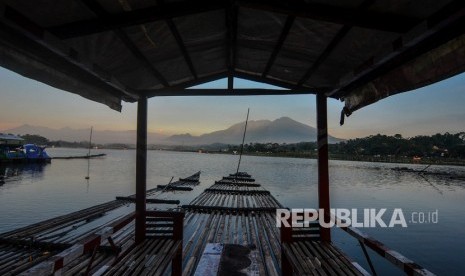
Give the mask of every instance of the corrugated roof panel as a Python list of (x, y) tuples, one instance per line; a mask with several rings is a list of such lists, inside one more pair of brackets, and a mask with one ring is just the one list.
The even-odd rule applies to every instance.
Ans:
[[(185, 79), (191, 76), (187, 64), (183, 60), (181, 51), (172, 33), (167, 24), (163, 21), (156, 22), (123, 29), (128, 35), (134, 44), (152, 66), (158, 70), (163, 77), (170, 83), (176, 83), (181, 79)], [(139, 86), (138, 89), (142, 89), (144, 88)], [(137, 76), (134, 77), (138, 80)]]
[(330, 42), (340, 29), (342, 25), (328, 23), (302, 18), (297, 18), (289, 32), (278, 55), (276, 60), (270, 71), (270, 75), (298, 83), (308, 70), (312, 67), (314, 63), (322, 54)]
[(42, 27), (49, 27), (82, 20), (95, 18), (95, 15), (77, 0), (68, 0), (64, 1), (48, 0), (1, 0), (6, 4), (22, 14), (37, 24)]
[(227, 39), (226, 34), (225, 11), (223, 10), (206, 12), (184, 17), (173, 19), (173, 23), (178, 31), (187, 51), (187, 53), (193, 64), (194, 70), (199, 76), (203, 76), (225, 71), (227, 67), (226, 43)]
[[(120, 99), (131, 100), (137, 99), (132, 90), (161, 89), (174, 84), (195, 84), (193, 71), (200, 77), (226, 71), (230, 52), (227, 45), (229, 40), (226, 21), (231, 7), (212, 1), (166, 0), (164, 5), (150, 0), (96, 0), (97, 6), (86, 7), (85, 2), (74, 0), (63, 1), (51, 0), (0, 0), (0, 64), (25, 76), (106, 104), (115, 109), (121, 108)], [(451, 44), (447, 43), (463, 34), (465, 4), (461, 1), (353, 0), (310, 0), (297, 2), (293, 5), (278, 1), (234, 1), (238, 11), (235, 70), (260, 79), (275, 50), (287, 18), (297, 16), (264, 81), (277, 78), (282, 84), (298, 83), (319, 58), (321, 63), (303, 85), (313, 88), (327, 88), (333, 97), (344, 97), (355, 91), (364, 91), (348, 108), (357, 108), (374, 101), (373, 95), (362, 94), (374, 90), (376, 100), (407, 89), (433, 82), (463, 71), (462, 61), (453, 58), (462, 56), (463, 39)], [(390, 86), (380, 82), (393, 82), (393, 70), (415, 70), (401, 75), (404, 81)], [(158, 4), (160, 9), (169, 6), (167, 10), (153, 15), (154, 9), (138, 12)], [(432, 64), (441, 70), (424, 71), (423, 64)], [(77, 37), (62, 40), (45, 32), (44, 28), (61, 37)], [(427, 22), (421, 20), (440, 11), (440, 15)], [(186, 52), (176, 43), (180, 38), (185, 44)], [(179, 31), (180, 37), (173, 36), (173, 26)], [(422, 72), (428, 79), (417, 77), (415, 72)], [(171, 21), (166, 21), (167, 13), (175, 17)], [(337, 35), (341, 29), (349, 31), (344, 35)], [(427, 54), (432, 52), (441, 54), (438, 58)], [(333, 45), (332, 50), (325, 52), (328, 46)], [(437, 48), (447, 44), (439, 53)], [(330, 43), (338, 36), (338, 43)], [(105, 72), (114, 78), (106, 78)], [(20, 13), (12, 12), (11, 7)], [(441, 10), (446, 4), (448, 9)], [(189, 67), (189, 58), (193, 64)]]
[[(260, 75), (264, 70), (268, 60), (271, 54), (274, 49), (286, 20), (286, 16), (277, 14), (250, 9), (240, 8), (238, 15), (237, 46), (237, 57), (236, 68), (242, 70), (249, 72), (253, 72)], [(251, 23), (255, 21), (255, 25)]]
[(112, 31), (76, 38), (66, 40), (67, 44), (77, 51), (78, 55), (83, 55), (89, 60), (93, 61), (100, 67), (110, 74), (115, 76), (121, 83), (132, 88), (140, 87), (141, 88), (149, 86), (152, 87), (161, 87), (159, 80), (154, 79), (150, 73), (128, 49), (117, 35)]
[(307, 80), (306, 84), (310, 85), (324, 81), (328, 85), (337, 85), (340, 79), (352, 71), (357, 70), (374, 56), (384, 49), (398, 38), (398, 34), (356, 27), (352, 27), (347, 34), (334, 49), (328, 57), (314, 74)]
[(95, 0), (99, 3), (104, 7), (107, 12), (112, 13), (119, 13), (124, 11), (133, 10), (144, 9), (142, 8), (152, 7), (157, 5), (157, 1), (135, 0)]
[(425, 19), (430, 16), (435, 12), (443, 7), (454, 0), (440, 0), (442, 1), (434, 0), (411, 1), (403, 0), (379, 0), (372, 3), (374, 4), (367, 9), (370, 11), (376, 11), (385, 13), (389, 13), (407, 16), (420, 19)]

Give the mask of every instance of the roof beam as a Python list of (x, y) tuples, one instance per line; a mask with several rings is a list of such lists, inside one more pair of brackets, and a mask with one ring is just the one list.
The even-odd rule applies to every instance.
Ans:
[[(317, 70), (324, 62), (342, 40), (346, 36), (353, 26), (353, 24), (346, 24), (340, 29), (327, 46), (322, 53), (317, 59), (310, 67), (298, 82), (298, 86), (302, 86)], [(372, 5), (376, 0), (366, 0), (358, 6), (358, 13)]]
[(236, 56), (237, 29), (237, 25), (238, 9), (236, 5), (234, 0), (230, 0), (228, 5), (225, 9), (226, 38), (226, 49), (227, 59), (226, 61), (229, 74), (228, 77), (228, 89), (233, 89), (234, 83), (233, 72), (235, 68)]
[(163, 96), (246, 96), (269, 95), (288, 95), (309, 94), (313, 94), (307, 90), (296, 90), (274, 89), (253, 89), (236, 89), (232, 90), (226, 89), (195, 89), (165, 90), (156, 90), (152, 91), (151, 95), (156, 97)]
[[(307, 3), (295, 0), (291, 1), (265, 0), (252, 0), (248, 1), (237, 1), (236, 5), (244, 7), (280, 13), (298, 17), (308, 18), (337, 24), (358, 26), (360, 27), (385, 31), (402, 33), (407, 31), (413, 26), (418, 23), (418, 19), (398, 15), (381, 13), (371, 11), (367, 12), (361, 12), (355, 9), (342, 8), (323, 4)], [(103, 17), (92, 19), (78, 21), (57, 26), (50, 27), (49, 31), (53, 33), (62, 39), (83, 36), (106, 31), (163, 20), (226, 8), (227, 4), (223, 1), (208, 0), (192, 1), (185, 0), (181, 2), (169, 3), (162, 7), (158, 6), (152, 7), (116, 14), (108, 14)]]
[(169, 84), (162, 74), (152, 65), (144, 55), (131, 40), (123, 30), (116, 30), (115, 33), (126, 46), (128, 49), (139, 61), (147, 70), (151, 72), (154, 77), (159, 80), (161, 84), (165, 87), (169, 87)]
[(234, 88), (234, 77), (230, 74), (228, 74), (227, 81), (228, 81), (227, 86), (228, 90), (233, 90)]
[(316, 71), (332, 52), (340, 42), (347, 34), (351, 28), (351, 27), (347, 26), (343, 26), (338, 32), (317, 59), (310, 67), (299, 81), (297, 86), (302, 86), (313, 74)]
[[(114, 30), (119, 39), (123, 42), (128, 49), (139, 61), (146, 69), (152, 73), (152, 75), (164, 86), (168, 88), (169, 84), (163, 76), (148, 60), (144, 55), (131, 40), (123, 30), (119, 28)], [(81, 0), (82, 3), (90, 10), (96, 14), (99, 18), (104, 18), (108, 16), (108, 14), (104, 8), (100, 4), (94, 0)]]
[(309, 94), (315, 94), (321, 92), (328, 92), (328, 89), (320, 89), (308, 88), (298, 87), (296, 84), (290, 83), (276, 79), (265, 77), (261, 77), (261, 76), (235, 70), (234, 74), (234, 78), (235, 77), (243, 79), (262, 83), (280, 87), (283, 88), (291, 90), (300, 90), (305, 89), (303, 90), (309, 91)]
[(287, 16), (286, 20), (276, 45), (268, 61), (264, 71), (263, 70), (262, 77), (263, 77), (267, 76), (279, 52), (293, 24), (295, 17), (293, 16)]
[[(268, 90), (258, 89), (261, 91), (254, 91), (250, 89), (221, 89), (219, 90), (205, 89), (209, 91), (204, 91), (197, 89), (187, 89), (187, 88), (220, 79), (227, 78), (231, 75), (228, 71), (218, 73), (203, 77), (166, 88), (161, 89), (141, 90), (134, 91), (141, 96), (151, 97), (158, 96), (196, 96), (195, 91), (199, 92), (199, 96), (234, 96), (263, 95), (280, 95), (303, 94), (316, 94), (316, 92), (327, 92), (329, 89), (315, 89), (301, 88), (285, 82), (273, 79), (263, 78), (258, 75), (254, 75), (243, 72), (234, 71), (232, 76), (235, 77), (252, 81), (260, 82), (266, 84), (277, 86), (285, 89), (269, 89)], [(285, 92), (272, 92), (275, 90), (283, 91)], [(245, 92), (247, 91), (252, 91), (249, 93)], [(235, 92), (239, 91), (237, 95)], [(229, 91), (227, 95), (226, 91)]]
[[(195, 79), (199, 78), (198, 77), (192, 61), (186, 47), (184, 42), (175, 24), (171, 18), (169, 18), (165, 20), (165, 21), (169, 28), (177, 43), (177, 44), (183, 55), (184, 59), (190, 70)], [(162, 7), (166, 4), (164, 0), (159, 0), (157, 1), (160, 5), (160, 7)]]
[(167, 19), (166, 22), (176, 40), (177, 44), (181, 51), (183, 55), (184, 59), (188, 66), (191, 72), (195, 79), (199, 78), (198, 77), (192, 61), (188, 52), (181, 36), (177, 28), (172, 19)]
[[(127, 101), (138, 100), (138, 95), (129, 90), (110, 74), (96, 64), (82, 56), (74, 49), (69, 47), (54, 36), (26, 17), (19, 12), (8, 6), (0, 3), (0, 28), (2, 32), (2, 40), (6, 48), (10, 42), (17, 51), (23, 54), (28, 53), (26, 56), (19, 59), (23, 62), (28, 59), (35, 65), (40, 63), (43, 67), (37, 71), (35, 66), (30, 66), (26, 69), (19, 68), (16, 61), (15, 67), (12, 68), (7, 65), (13, 65), (13, 59), (9, 59), (6, 55), (3, 60), (4, 66), (18, 73), (30, 78), (43, 82), (47, 84), (82, 96), (86, 98), (106, 104), (114, 109), (120, 110), (121, 106), (119, 102), (117, 107), (112, 103), (101, 101), (93, 92), (100, 91)], [(8, 53), (17, 58), (20, 56), (12, 51)], [(85, 87), (86, 91), (82, 93), (82, 87)]]
[(51, 27), (48, 30), (60, 38), (64, 39), (82, 36), (138, 25), (180, 17), (215, 10), (221, 9), (225, 7), (222, 1), (209, 0), (191, 1), (186, 0), (182, 2), (168, 3), (162, 6), (157, 6), (125, 12), (117, 14), (106, 14), (94, 19), (83, 20)]
[(419, 19), (392, 14), (382, 13), (371, 11), (361, 11), (357, 8), (343, 8), (335, 6), (331, 6), (326, 4), (310, 3), (305, 3), (308, 1), (293, 0), (289, 1), (269, 0), (252, 0), (248, 1), (238, 0), (240, 6), (245, 7), (273, 12), (280, 13), (297, 17), (301, 17), (344, 25), (351, 25), (371, 29), (392, 32), (404, 33), (418, 23)]
[(201, 77), (184, 82), (181, 83), (177, 85), (173, 85), (169, 87), (161, 89), (136, 90), (135, 92), (139, 94), (140, 96), (151, 97), (156, 96), (156, 94), (160, 91), (166, 91), (164, 92), (172, 91), (181, 90), (194, 86), (203, 84), (209, 82), (228, 77), (228, 72), (220, 72), (210, 75)]
[[(373, 80), (422, 55), (461, 35), (465, 34), (465, 3), (461, 0), (455, 0), (436, 13), (418, 27), (426, 26), (427, 30), (421, 35), (415, 35), (413, 40), (409, 41), (404, 41), (404, 37), (400, 37), (391, 44), (392, 53), (380, 58), (374, 57), (369, 58), (367, 62), (361, 65), (359, 70), (354, 70), (351, 78), (344, 77), (343, 79), (349, 79), (325, 95), (340, 98), (345, 96), (355, 89)], [(407, 34), (405, 38), (412, 37)]]

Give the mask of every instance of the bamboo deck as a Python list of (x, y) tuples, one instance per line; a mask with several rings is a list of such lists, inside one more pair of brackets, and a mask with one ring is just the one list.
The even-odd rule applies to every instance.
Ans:
[(293, 267), (298, 275), (362, 275), (367, 273), (365, 271), (361, 272), (358, 264), (352, 262), (347, 259), (342, 252), (333, 246), (331, 244), (308, 240), (309, 241), (299, 241), (288, 244), (284, 243), (283, 247)]
[[(131, 200), (135, 195), (128, 196), (75, 212), (30, 225), (19, 229), (0, 234), (0, 275), (16, 275), (27, 270), (35, 265), (48, 259), (52, 256), (70, 247), (77, 242), (93, 233), (100, 231), (107, 225), (122, 217), (134, 211), (134, 205)], [(130, 247), (134, 242), (134, 221), (113, 236), (114, 243), (121, 247), (122, 251)], [(108, 241), (104, 241), (93, 263), (92, 270), (113, 262), (115, 255)], [(64, 269), (64, 275), (86, 272), (90, 257), (86, 255), (78, 258)], [(200, 172), (169, 184), (176, 186), (194, 186), (199, 184)], [(152, 196), (168, 190), (157, 187), (146, 191), (148, 196)]]
[[(237, 182), (232, 175), (215, 183), (182, 208), (185, 212), (184, 223), (184, 237), (182, 247), (182, 275), (193, 275), (196, 270), (207, 243), (239, 244), (250, 248), (255, 254), (252, 263), (259, 275), (281, 275), (281, 252), (280, 229), (276, 227), (275, 210), (283, 207), (270, 193), (254, 181), (249, 175), (241, 174)], [(39, 223), (0, 235), (0, 275), (16, 275), (44, 263), (50, 262), (55, 254), (69, 250), (72, 245), (93, 233), (102, 232), (106, 226), (116, 221), (133, 210), (133, 205), (126, 200), (115, 200), (110, 202)], [(134, 220), (113, 234), (111, 241), (103, 239), (97, 251), (80, 255), (65, 264), (61, 270), (62, 275), (90, 274), (101, 275), (165, 275), (170, 273), (168, 253), (176, 250), (177, 241), (163, 239), (159, 240), (150, 239), (138, 246), (134, 246)], [(332, 275), (359, 275), (356, 268), (346, 257), (330, 244), (322, 244), (313, 240), (308, 247), (295, 247), (290, 245), (286, 248), (292, 252), (298, 274)], [(170, 184), (179, 187), (194, 186), (198, 184), (198, 173), (189, 178)], [(113, 245), (119, 247), (121, 252), (130, 252), (121, 258)], [(158, 188), (147, 191), (150, 195), (167, 187)], [(313, 264), (313, 270), (305, 270), (310, 268)]]
[(279, 275), (280, 248), (279, 239), (279, 232), (275, 225), (276, 224), (274, 215), (276, 208), (282, 208), (281, 204), (266, 190), (262, 188), (259, 184), (249, 185), (255, 181), (248, 176), (241, 176), (239, 181), (235, 183), (233, 175), (226, 180), (218, 181), (193, 200), (190, 204), (182, 207), (186, 210), (185, 229), (185, 235), (190, 237), (184, 242), (183, 255), (183, 275), (190, 275), (194, 272), (203, 251), (207, 243), (230, 243), (253, 247), (258, 249), (257, 264), (261, 275)]

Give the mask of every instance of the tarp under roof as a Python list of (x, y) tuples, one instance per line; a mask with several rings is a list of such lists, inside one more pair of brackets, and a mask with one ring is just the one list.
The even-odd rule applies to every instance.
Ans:
[[(278, 1), (274, 0), (228, 1), (210, 0), (0, 0), (0, 65), (28, 77), (107, 105), (116, 110), (121, 110), (121, 100), (136, 101), (140, 96), (175, 95), (197, 95), (195, 90), (183, 91), (186, 87), (225, 77), (238, 77), (289, 88), (285, 93), (324, 93), (328, 96), (344, 100), (346, 114), (388, 96), (430, 84), (465, 71), (465, 1), (451, 0), (440, 1), (434, 0), (413, 1), (407, 0), (358, 0), (350, 1), (332, 0)], [(217, 94), (234, 95), (234, 91), (230, 89)]]

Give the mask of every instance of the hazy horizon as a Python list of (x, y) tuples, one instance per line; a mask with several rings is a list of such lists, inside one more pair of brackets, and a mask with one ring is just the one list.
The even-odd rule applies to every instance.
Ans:
[[(276, 120), (249, 120), (248, 124), (246, 142), (261, 143), (293, 143), (315, 141), (317, 137), (315, 128), (296, 121), (288, 117), (282, 117)], [(223, 129), (208, 133), (198, 136), (187, 133), (180, 133), (173, 135), (164, 135), (159, 133), (149, 132), (147, 139), (149, 144), (185, 145), (208, 145), (217, 143), (226, 144), (235, 144), (241, 142), (244, 125), (244, 121), (242, 121), (227, 127)], [(19, 135), (34, 134), (42, 136), (52, 141), (87, 141), (89, 134), (89, 129), (75, 129), (67, 127), (57, 129), (40, 126), (32, 126), (27, 124), (16, 128), (5, 130), (3, 132)], [(93, 142), (101, 144), (136, 144), (136, 130), (117, 131), (113, 130), (102, 130), (94, 129), (93, 134)], [(333, 143), (342, 140), (330, 135), (329, 133), (328, 140)]]
[[(362, 137), (378, 134), (392, 135), (399, 133), (406, 137), (448, 132), (453, 133), (464, 131), (465, 111), (463, 104), (465, 100), (465, 73), (444, 81), (413, 91), (392, 96), (355, 112), (346, 121), (344, 126), (339, 126), (339, 118), (343, 103), (333, 99), (328, 99), (328, 121), (329, 131), (333, 136), (344, 139)], [(281, 117), (289, 117), (299, 122), (315, 127), (316, 123), (315, 95), (287, 95), (285, 96), (266, 96), (180, 97), (158, 97), (149, 99), (149, 110), (148, 131), (169, 135), (187, 133), (198, 135), (226, 128), (231, 125), (245, 120), (247, 108), (251, 109), (250, 120), (274, 120)], [(36, 126), (41, 126), (58, 129), (68, 127), (75, 129), (83, 129), (92, 127), (99, 130), (135, 130), (137, 103), (123, 103), (123, 111), (119, 113), (103, 105), (21, 76), (0, 67), (1, 94), (0, 109), (0, 130), (6, 130), (26, 124)], [(238, 88), (264, 88), (272, 86), (236, 79), (235, 84)], [(226, 87), (225, 79), (199, 86), (206, 88)]]
[[(25, 126), (37, 127), (42, 128), (47, 128), (58, 131), (66, 129), (75, 130), (90, 130), (90, 127), (84, 128), (74, 128), (70, 126), (57, 127), (57, 128), (40, 125), (33, 125), (25, 123), (20, 125), (16, 126), (10, 128), (0, 129), (0, 133), (4, 133), (8, 132), (12, 134), (17, 134), (8, 131)], [(336, 138), (340, 138), (344, 140), (354, 139), (359, 138), (363, 138), (372, 135), (377, 135), (379, 134), (384, 135), (388, 135), (392, 136), (396, 134), (401, 134), (403, 138), (411, 138), (420, 135), (425, 135), (430, 136), (438, 133), (443, 134), (447, 132), (451, 134), (454, 134), (465, 131), (465, 129), (460, 130), (440, 132), (437, 132), (429, 134), (420, 134), (412, 136), (407, 136), (399, 132), (392, 134), (378, 133), (374, 133), (364, 136), (349, 138), (343, 138), (335, 136)], [(224, 128), (220, 129), (213, 130), (209, 132), (194, 134), (189, 132), (181, 131), (177, 133), (172, 133), (168, 134), (155, 131), (149, 131), (149, 133), (163, 135), (161, 136), (167, 137), (179, 135), (186, 135), (199, 136), (210, 133), (225, 130), (231, 126), (225, 126)], [(93, 128), (95, 133), (96, 131), (103, 132), (135, 132), (137, 128), (131, 129), (116, 130), (112, 129), (99, 129)], [(249, 120), (249, 122), (254, 121), (262, 121), (264, 120), (269, 121), (273, 121), (287, 116), (282, 116), (275, 119), (263, 119)], [(310, 125), (309, 126), (316, 128), (316, 126)], [(33, 135), (37, 133), (35, 133), (28, 133)], [(240, 121), (236, 123), (241, 123)], [(333, 133), (329, 133), (330, 135)]]

